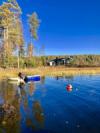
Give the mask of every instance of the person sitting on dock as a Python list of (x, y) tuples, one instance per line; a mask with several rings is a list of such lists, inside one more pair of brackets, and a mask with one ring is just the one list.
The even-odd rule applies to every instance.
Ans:
[(22, 73), (20, 72), (19, 71), (18, 77), (22, 79), (24, 79), (24, 77)]
[(21, 83), (25, 83), (24, 78), (25, 80), (25, 77), (20, 71), (18, 75), (19, 79), (20, 84)]

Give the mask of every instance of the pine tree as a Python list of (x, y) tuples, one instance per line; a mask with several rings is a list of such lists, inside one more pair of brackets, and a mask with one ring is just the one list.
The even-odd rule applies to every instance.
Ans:
[(38, 35), (37, 34), (40, 23), (40, 19), (39, 21), (38, 16), (36, 12), (33, 12), (32, 15), (28, 15), (28, 20), (30, 28), (31, 37), (35, 38), (33, 39), (38, 39)]
[(10, 56), (12, 56), (13, 52), (14, 51), (18, 48), (24, 44), (23, 33), (22, 29), (21, 14), (21, 9), (18, 4), (16, 0), (10, 0), (8, 1), (3, 3), (0, 7), (0, 27), (3, 27), (4, 31), (4, 40), (2, 44), (4, 49), (3, 54), (4, 52), (4, 57), (5, 57), (9, 59)]

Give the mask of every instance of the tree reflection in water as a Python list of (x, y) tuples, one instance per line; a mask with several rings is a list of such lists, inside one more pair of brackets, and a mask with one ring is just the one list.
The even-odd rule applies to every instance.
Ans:
[(3, 81), (0, 84), (0, 97), (2, 100), (3, 101), (1, 105), (0, 106), (0, 126), (1, 130), (0, 131), (3, 132), (10, 133), (14, 132), (15, 133), (19, 133), (20, 131), (20, 118), (19, 107), (18, 109), (19, 105), (18, 101), (15, 97), (15, 86), (11, 85), (13, 84), (8, 84), (7, 82)]
[[(36, 92), (35, 87), (33, 82), (29, 84), (22, 89), (21, 87), (21, 101), (20, 105), (21, 109), (21, 113), (22, 113), (21, 116), (23, 116), (22, 119), (24, 125), (25, 123), (27, 127), (32, 129), (34, 130), (38, 130), (43, 128), (44, 126), (44, 119), (43, 110), (41, 105), (39, 101), (34, 98), (35, 90)], [(26, 114), (24, 116), (22, 114)], [(23, 92), (24, 90), (24, 94)]]
[(0, 83), (0, 132), (13, 133), (18, 133), (22, 132), (19, 130), (22, 130), (21, 127), (23, 124), (26, 125), (27, 128), (31, 128), (33, 130), (38, 130), (43, 128), (44, 126), (44, 118), (42, 106), (41, 105), (39, 100), (34, 98), (35, 90), (34, 83), (32, 83), (25, 85), (21, 84), (20, 86), (16, 87), (16, 86), (12, 84), (8, 84), (8, 83), (4, 81)]
[[(44, 114), (43, 114), (43, 109), (42, 109), (39, 101), (34, 101), (34, 103), (33, 103), (33, 112), (34, 112), (34, 118), (35, 118), (36, 122), (37, 123), (38, 127), (40, 126), (40, 129), (41, 127), (44, 127)], [(40, 125), (39, 125), (40, 124)]]

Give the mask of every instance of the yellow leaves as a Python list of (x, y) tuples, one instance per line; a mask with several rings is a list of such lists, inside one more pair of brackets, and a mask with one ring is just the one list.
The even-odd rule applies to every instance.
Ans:
[(2, 19), (1, 20), (1, 24), (5, 25), (9, 25), (11, 21), (11, 19), (14, 14), (6, 7), (5, 6), (1, 6), (0, 9), (0, 16)]
[(38, 16), (35, 12), (33, 13), (31, 14), (33, 15), (28, 15), (28, 19), (30, 27), (30, 31), (32, 36), (34, 39), (38, 39), (38, 37), (37, 33), (40, 23), (40, 19), (39, 21)]
[[(8, 36), (8, 39), (4, 38), (6, 40), (4, 40), (8, 45), (5, 44), (5, 48), (7, 53), (9, 53), (13, 51), (13, 49), (14, 51), (16, 47), (21, 46), (24, 42), (22, 31), (21, 23), (20, 18), (20, 14), (18, 5), (16, 6), (12, 5), (14, 4), (7, 3), (3, 3), (2, 7), (1, 5), (0, 8), (0, 15), (1, 19), (0, 26), (3, 26), (8, 29), (4, 32), (6, 32), (6, 36)], [(14, 13), (15, 9), (18, 15), (16, 18), (15, 13), (15, 11)], [(8, 49), (11, 51), (6, 50)]]

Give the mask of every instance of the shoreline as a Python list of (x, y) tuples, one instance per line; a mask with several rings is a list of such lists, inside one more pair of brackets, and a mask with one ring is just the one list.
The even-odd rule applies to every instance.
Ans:
[(100, 74), (100, 67), (79, 67), (81, 68), (73, 67), (36, 67), (38, 68), (34, 68), (18, 69), (12, 68), (6, 69), (2, 69), (1, 67), (0, 72), (0, 78), (3, 79), (10, 77), (15, 77), (17, 76), (19, 72), (21, 72), (27, 75), (34, 75), (49, 76), (63, 76), (67, 75), (65, 76), (74, 75), (72, 76), (77, 75), (87, 75), (85, 74), (90, 75), (88, 74), (93, 75)]

